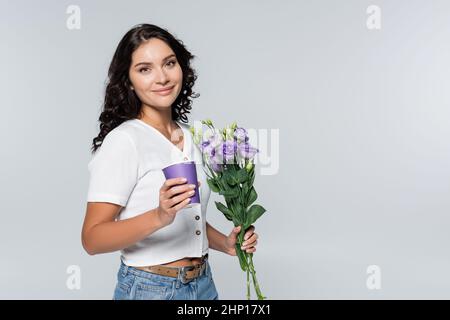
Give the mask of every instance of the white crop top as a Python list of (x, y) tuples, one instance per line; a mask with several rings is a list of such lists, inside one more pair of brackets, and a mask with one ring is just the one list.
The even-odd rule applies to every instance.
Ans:
[(121, 259), (128, 266), (143, 266), (163, 264), (187, 257), (200, 257), (208, 252), (209, 246), (206, 231), (206, 212), (211, 190), (207, 184), (200, 151), (193, 141), (188, 125), (176, 120), (184, 135), (184, 146), (182, 151), (154, 127), (138, 119), (132, 119), (124, 122), (109, 132), (105, 137), (101, 146), (97, 149), (88, 165), (90, 176), (87, 202), (106, 202), (113, 203), (123, 206), (117, 220), (127, 219), (138, 215), (155, 208), (159, 206), (159, 190), (166, 179), (162, 171), (163, 168), (177, 161), (192, 160), (196, 163), (198, 179), (201, 183), (200, 190), (200, 199), (201, 205), (181, 209), (177, 214), (173, 223), (156, 231), (144, 239), (127, 248), (121, 250)]

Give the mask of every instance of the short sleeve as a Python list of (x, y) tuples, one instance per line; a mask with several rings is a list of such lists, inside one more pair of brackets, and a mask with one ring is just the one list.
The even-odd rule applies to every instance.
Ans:
[(126, 206), (127, 201), (137, 182), (138, 178), (138, 162), (137, 151), (134, 143), (131, 138), (127, 133), (113, 130), (106, 135), (101, 145), (97, 150), (88, 165), (88, 170), (90, 174), (89, 186), (87, 198), (87, 202), (108, 202)]

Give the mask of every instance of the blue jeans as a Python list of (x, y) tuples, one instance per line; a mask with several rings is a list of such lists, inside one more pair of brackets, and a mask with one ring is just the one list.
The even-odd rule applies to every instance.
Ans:
[(203, 273), (195, 279), (185, 282), (180, 271), (177, 278), (160, 275), (140, 270), (130, 266), (125, 265), (122, 260), (117, 277), (118, 281), (114, 293), (113, 300), (219, 300), (218, 294), (213, 279), (208, 259)]

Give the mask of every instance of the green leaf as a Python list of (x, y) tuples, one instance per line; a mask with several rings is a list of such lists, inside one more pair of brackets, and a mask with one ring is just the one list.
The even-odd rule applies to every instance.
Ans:
[(253, 168), (250, 173), (249, 175), (250, 175), (249, 181), (249, 185), (253, 185), (255, 177), (255, 175), (254, 168)]
[(222, 212), (227, 219), (227, 220), (232, 221), (233, 221), (233, 212), (223, 204), (220, 202), (215, 201), (216, 207), (218, 210)]
[(226, 171), (225, 179), (228, 184), (233, 187), (239, 183), (237, 173), (233, 170), (228, 170), (230, 171)]
[(237, 179), (238, 183), (243, 183), (247, 181), (249, 177), (247, 172), (245, 168), (243, 168), (238, 171), (237, 172)]
[(217, 193), (218, 192), (220, 191), (218, 186), (214, 180), (212, 179), (207, 179), (207, 182), (209, 186), (212, 191)]
[[(243, 183), (242, 186), (242, 194), (245, 196), (243, 197), (247, 197), (249, 191), (247, 183)], [(248, 203), (247, 206), (248, 208)]]
[(238, 184), (238, 180), (235, 173), (229, 173), (226, 178), (227, 178), (227, 182), (230, 186), (234, 186)]
[(247, 203), (247, 207), (251, 205), (257, 198), (257, 194), (255, 188), (252, 186), (250, 190), (250, 193), (248, 194)]
[(247, 224), (250, 225), (256, 222), (256, 220), (267, 210), (261, 206), (256, 204), (251, 207), (250, 208), (247, 213)]
[(242, 205), (238, 202), (236, 202), (235, 206), (235, 210), (236, 216), (238, 216), (240, 221), (246, 221), (246, 212)]
[(233, 189), (225, 190), (221, 190), (220, 189), (219, 194), (224, 196), (225, 197), (231, 198), (235, 198), (239, 196), (239, 189), (237, 188), (231, 188)]

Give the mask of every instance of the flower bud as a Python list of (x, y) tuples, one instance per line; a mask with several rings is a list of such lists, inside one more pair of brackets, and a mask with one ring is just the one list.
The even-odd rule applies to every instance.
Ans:
[(201, 123), (206, 125), (209, 126), (213, 127), (212, 121), (209, 119), (204, 119), (206, 120), (202, 120)]
[(230, 128), (226, 128), (225, 131), (225, 139), (231, 141), (234, 139), (234, 129)]

